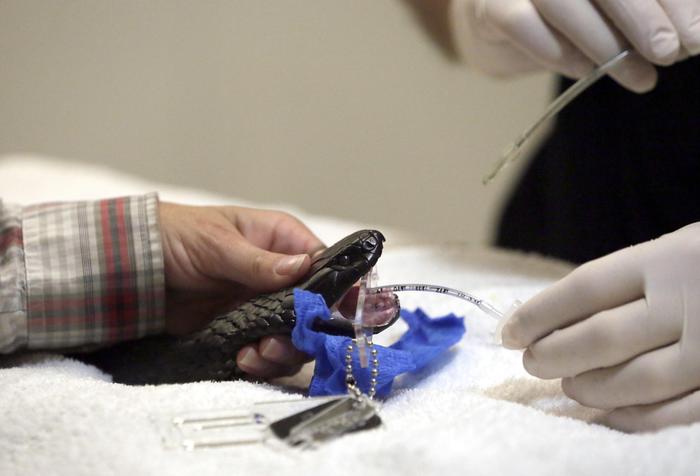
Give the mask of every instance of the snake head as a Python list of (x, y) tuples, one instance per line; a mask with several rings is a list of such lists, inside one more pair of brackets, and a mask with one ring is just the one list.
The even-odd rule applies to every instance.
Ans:
[[(325, 250), (314, 258), (310, 271), (305, 280), (296, 287), (322, 295), (329, 308), (338, 307), (343, 299), (345, 308), (355, 309), (354, 305), (357, 301), (357, 292), (349, 292), (358, 289), (354, 285), (376, 265), (382, 253), (385, 239), (381, 232), (374, 230), (361, 230), (350, 235)], [(317, 322), (316, 329), (331, 334), (353, 335), (352, 323), (349, 319), (338, 318), (323, 322)], [(399, 316), (399, 307), (398, 298), (393, 294), (388, 298), (384, 297), (383, 302), (389, 302), (388, 318), (375, 327), (376, 332), (383, 330), (395, 322)]]
[(374, 267), (382, 253), (385, 237), (377, 230), (361, 230), (350, 235), (325, 250), (314, 258), (310, 271), (305, 280), (296, 287), (322, 295), (326, 303), (330, 307), (338, 301), (357, 281)]

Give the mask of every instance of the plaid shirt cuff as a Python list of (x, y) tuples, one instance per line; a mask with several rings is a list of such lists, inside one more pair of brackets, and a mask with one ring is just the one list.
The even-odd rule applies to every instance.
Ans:
[(7, 353), (27, 345), (26, 308), (26, 288), (22, 242), (22, 233), (20, 216), (21, 212), (21, 207), (4, 204), (0, 200), (0, 353)]
[(26, 207), (22, 210), (22, 230), (26, 271), (26, 309), (27, 347), (31, 349), (65, 348), (93, 344), (109, 344), (160, 332), (164, 329), (164, 268), (158, 220), (158, 201), (156, 193), (143, 196), (118, 198), (92, 202), (72, 202), (43, 204)]

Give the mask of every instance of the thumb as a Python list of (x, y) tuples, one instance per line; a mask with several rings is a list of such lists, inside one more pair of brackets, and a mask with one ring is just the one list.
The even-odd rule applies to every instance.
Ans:
[(235, 247), (227, 248), (225, 258), (224, 278), (244, 284), (256, 291), (271, 291), (290, 286), (303, 277), (310, 267), (310, 257), (306, 254), (289, 255), (285, 254), (270, 252), (246, 242), (238, 242)]

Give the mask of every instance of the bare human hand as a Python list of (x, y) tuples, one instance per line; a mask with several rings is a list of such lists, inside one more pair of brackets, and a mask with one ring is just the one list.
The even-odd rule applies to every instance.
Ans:
[[(166, 286), (166, 332), (176, 335), (187, 334), (202, 328), (217, 314), (231, 308), (260, 293), (275, 291), (293, 285), (309, 271), (311, 253), (325, 246), (299, 219), (282, 212), (230, 206), (214, 207), (196, 207), (160, 202), (160, 225), (162, 238)], [(256, 345), (248, 346), (240, 350), (237, 356), (237, 364), (243, 370), (256, 377), (276, 377), (295, 373), (309, 357), (293, 347), (287, 336), (272, 336), (263, 339)]]

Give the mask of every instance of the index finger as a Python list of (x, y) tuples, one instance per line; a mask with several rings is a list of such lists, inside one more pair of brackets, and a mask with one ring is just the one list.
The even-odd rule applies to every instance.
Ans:
[[(608, 22), (595, 5), (590, 2), (564, 2), (557, 0), (532, 0), (537, 7), (538, 11), (548, 23), (566, 37), (574, 45), (589, 58), (598, 64), (603, 64), (626, 48), (626, 42), (618, 30)], [(608, 74), (617, 81), (629, 89), (639, 92), (644, 92), (653, 88), (657, 79), (656, 69), (640, 55), (633, 53), (622, 62), (611, 69)]]
[(644, 293), (643, 278), (641, 267), (642, 256), (646, 248), (643, 244), (624, 249), (580, 266), (565, 277), (526, 302), (515, 311), (504, 326), (502, 332), (503, 346), (514, 349), (525, 348), (534, 342), (558, 329), (565, 327), (604, 310), (622, 305), (642, 297)]
[(670, 18), (657, 0), (598, 0), (597, 4), (612, 20), (639, 53), (643, 55), (647, 60), (660, 65), (669, 65), (676, 61), (680, 50), (680, 42), (678, 34)]
[(272, 238), (270, 244), (270, 251), (288, 254), (297, 254), (304, 253), (312, 255), (319, 250), (326, 248), (325, 244), (302, 222), (297, 218), (288, 214), (284, 214), (272, 231)]
[(246, 239), (256, 246), (271, 252), (286, 254), (312, 254), (317, 250), (325, 247), (323, 243), (301, 220), (290, 214), (282, 211), (236, 207), (231, 215), (232, 220)]

